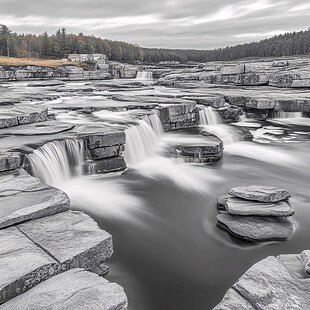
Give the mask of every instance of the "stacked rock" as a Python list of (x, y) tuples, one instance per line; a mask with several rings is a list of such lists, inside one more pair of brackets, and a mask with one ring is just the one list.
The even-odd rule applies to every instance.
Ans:
[(233, 188), (229, 191), (229, 195), (223, 196), (218, 199), (218, 207), (220, 214), (216, 217), (221, 227), (233, 235), (242, 239), (249, 241), (260, 241), (283, 240), (287, 239), (294, 232), (294, 224), (287, 218), (295, 214), (294, 208), (291, 205), (288, 200), (291, 196), (287, 190), (270, 186), (250, 185), (251, 186), (237, 187)]

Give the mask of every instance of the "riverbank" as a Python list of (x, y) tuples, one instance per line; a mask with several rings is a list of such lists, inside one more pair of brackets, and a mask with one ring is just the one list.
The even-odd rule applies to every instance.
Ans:
[[(181, 265), (183, 272), (193, 259), (199, 267), (200, 273), (192, 266), (182, 287), (185, 291), (189, 284), (198, 288), (198, 281), (207, 282), (208, 272), (202, 271), (199, 257), (194, 257), (195, 243), (188, 234), (179, 234), (178, 225), (185, 232), (192, 232), (199, 242), (199, 253), (207, 260), (209, 250), (203, 245), (206, 241), (219, 256), (232, 251), (229, 247), (224, 249), (219, 246), (221, 242), (235, 245), (239, 243), (220, 232), (216, 225), (216, 210), (209, 195), (204, 195), (210, 186), (217, 195), (229, 185), (224, 182), (220, 188), (207, 182), (201, 175), (209, 176), (214, 181), (221, 176), (221, 164), (224, 171), (236, 162), (240, 164), (238, 157), (231, 159), (227, 153), (249, 149), (250, 156), (260, 156), (258, 145), (249, 141), (253, 138), (257, 140), (277, 136), (276, 129), (257, 121), (235, 127), (223, 123), (239, 123), (247, 112), (243, 107), (230, 104), (228, 97), (216, 92), (221, 89), (230, 92), (225, 87), (188, 89), (164, 88), (144, 80), (77, 82), (65, 82), (46, 86), (20, 82), (3, 84), (0, 125), (1, 148), (4, 153), (0, 166), (7, 171), (2, 172), (5, 183), (12, 179), (7, 199), (18, 199), (18, 195), (11, 192), (12, 188), (20, 189), (15, 185), (15, 179), (26, 187), (19, 190), (22, 197), (31, 196), (35, 205), (34, 192), (40, 192), (36, 186), (27, 194), (27, 183), (19, 179), (28, 179), (30, 184), (38, 182), (38, 187), (51, 192), (53, 187), (62, 188), (73, 197), (74, 209), (82, 207), (78, 204), (86, 197), (89, 208), (86, 213), (93, 213), (91, 209), (96, 199), (99, 211), (112, 196), (126, 195), (126, 190), (118, 191), (124, 185), (114, 185), (108, 181), (118, 176), (106, 173), (126, 171), (119, 178), (126, 181), (133, 179), (133, 192), (139, 193), (145, 186), (146, 205), (156, 205), (156, 210), (164, 215), (158, 224), (154, 213), (150, 218), (140, 213), (131, 216), (149, 224), (158, 232), (154, 235), (133, 225), (126, 226), (126, 222), (115, 225), (104, 216), (92, 215), (103, 229), (120, 231), (123, 225), (127, 236), (116, 234), (118, 242), (116, 254), (120, 260), (119, 252), (130, 259), (126, 264), (133, 264), (137, 259), (146, 278), (153, 272), (145, 269), (146, 260), (131, 252), (148, 246), (136, 236), (146, 235), (153, 238), (162, 234), (156, 230), (156, 224), (169, 233), (165, 237), (156, 241), (168, 251), (174, 244), (182, 255), (172, 258), (175, 263), (181, 256), (184, 261)], [(30, 289), (29, 294), (25, 293), (16, 301), (29, 300), (37, 288), (39, 293), (56, 286), (66, 278), (67, 268), (77, 267), (92, 271), (100, 266), (100, 274), (106, 274), (106, 267), (101, 266), (112, 252), (108, 233), (99, 230), (98, 226), (87, 216), (75, 211), (68, 211), (68, 205), (53, 214), (31, 209), (20, 203), (24, 218), (9, 216), (14, 219), (9, 225), (18, 226), (18, 231), (49, 255), (48, 262), (54, 266), (50, 270), (53, 277)], [(249, 182), (251, 173), (262, 178), (259, 182), (285, 182), (285, 177), (271, 165), (266, 168), (266, 180), (261, 177), (260, 166), (255, 164), (255, 172), (246, 173), (255, 162), (246, 162), (246, 166), (237, 170), (233, 185), (237, 185), (239, 174), (245, 174), (244, 182)], [(61, 244), (62, 256), (54, 246), (60, 242), (52, 236), (67, 236), (56, 224), (61, 222), (68, 232), (77, 225), (77, 230), (70, 236), (61, 239), (72, 239), (72, 251), (80, 242), (86, 257), (81, 258), (79, 252), (71, 264), (70, 244)], [(191, 222), (204, 218), (204, 207), (206, 203), (211, 214), (207, 230), (214, 229), (216, 237), (221, 236), (225, 241), (215, 242), (205, 235), (201, 235), (202, 222), (192, 226)], [(111, 296), (119, 296), (117, 302), (125, 309), (125, 296), (117, 285), (110, 285), (115, 288), (104, 299), (114, 300)], [(86, 240), (83, 222), (92, 234), (106, 235), (105, 240), (99, 238), (99, 247)], [(300, 129), (284, 129), (278, 139), (300, 139)], [(273, 162), (281, 166), (281, 158), (269, 154), (279, 154), (268, 147), (260, 151), (274, 158)], [(165, 143), (161, 155), (148, 164), (147, 160), (159, 152), (157, 148), (162, 138)], [(113, 277), (121, 285), (132, 277), (140, 277), (138, 267), (135, 273), (127, 279), (123, 276)], [(256, 254), (257, 249), (254, 244), (250, 261), (242, 258), (246, 264), (256, 261), (261, 254)], [(163, 250), (152, 243), (149, 250), (155, 256)], [(269, 132), (266, 136), (258, 137), (254, 125)], [(80, 271), (73, 270), (66, 279), (79, 279)], [(197, 168), (190, 165), (175, 165), (173, 160), (196, 164)], [(286, 184), (293, 196), (298, 196), (298, 189)], [(170, 244), (167, 237), (172, 231), (178, 237)], [(23, 171), (21, 167), (40, 178), (47, 186)], [(81, 186), (69, 187), (71, 179), (81, 182)], [(244, 144), (229, 148), (228, 140)], [(191, 271), (196, 276), (203, 273), (206, 280), (192, 278)], [(241, 274), (236, 260), (231, 263), (237, 268), (234, 277)], [(180, 245), (178, 240), (185, 240), (192, 250)], [(93, 252), (99, 248), (107, 253), (96, 256)], [(92, 178), (93, 173), (106, 175), (103, 179)], [(173, 268), (178, 279), (180, 274), (177, 263)], [(297, 220), (302, 209), (297, 200)], [(289, 168), (295, 164), (287, 154)], [(113, 213), (118, 208), (117, 203), (108, 210)], [(173, 230), (163, 225), (169, 219)], [(213, 276), (215, 289), (220, 279), (217, 273), (218, 281)], [(234, 178), (231, 170), (224, 178)], [(115, 217), (126, 216), (126, 209)], [(195, 211), (185, 208), (189, 206), (196, 206)], [(171, 206), (171, 215), (164, 212)], [(242, 254), (233, 250), (233, 257)], [(178, 216), (187, 215), (178, 222)], [(29, 282), (29, 288), (38, 282)], [(123, 240), (130, 238), (127, 246)], [(129, 207), (135, 200), (129, 199)], [(130, 295), (133, 300), (132, 290), (128, 289)], [(280, 176), (272, 181), (273, 175)], [(150, 198), (154, 195), (158, 196), (155, 200)], [(181, 190), (175, 185), (182, 184)], [(250, 147), (255, 147), (254, 155)], [(169, 275), (169, 267), (164, 272)], [(52, 239), (53, 244), (45, 243)], [(204, 299), (205, 292), (199, 298)], [(29, 229), (34, 224), (36, 229)], [(59, 292), (53, 289), (54, 295)], [(190, 305), (187, 299), (184, 304)], [(303, 243), (297, 246), (304, 247)]]

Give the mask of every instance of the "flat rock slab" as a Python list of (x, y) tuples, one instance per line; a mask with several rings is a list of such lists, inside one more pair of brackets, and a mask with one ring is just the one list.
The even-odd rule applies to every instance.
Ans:
[(233, 235), (239, 238), (249, 241), (262, 241), (281, 240), (285, 240), (293, 233), (294, 229), (293, 223), (286, 218), (282, 217), (270, 217), (248, 216), (239, 216), (227, 214), (219, 214), (217, 217), (218, 222), (220, 223), (223, 228)]
[(29, 136), (36, 135), (50, 135), (59, 133), (67, 131), (75, 127), (73, 125), (66, 123), (64, 123), (53, 120), (50, 121), (46, 121), (38, 123), (34, 123), (20, 126), (15, 126), (10, 128), (6, 128), (0, 129), (0, 136), (9, 135)]
[(12, 227), (0, 230), (0, 268), (1, 272), (0, 281), (0, 304), (26, 291), (40, 282), (52, 276), (57, 272), (58, 264), (53, 258), (48, 255), (15, 227)]
[(68, 210), (70, 204), (69, 199), (65, 193), (57, 189), (42, 183), (39, 179), (32, 176), (22, 169), (11, 172), (5, 172), (0, 174), (0, 228), (6, 227), (29, 220), (50, 215)]
[(291, 196), (287, 190), (271, 186), (251, 185), (250, 186), (236, 187), (232, 188), (229, 192), (229, 194), (236, 197), (245, 199), (250, 200), (265, 202), (275, 202), (288, 199)]
[(112, 246), (112, 238), (110, 234), (105, 231), (100, 229), (96, 222), (90, 217), (82, 212), (74, 211), (69, 211), (38, 219), (18, 225), (18, 228), (27, 236), (42, 248), (60, 263), (62, 271), (78, 267), (90, 270), (96, 267), (111, 257), (113, 251)]
[(48, 116), (47, 107), (41, 107), (36, 105), (24, 104), (19, 104), (12, 106), (8, 107), (4, 106), (0, 106), (0, 128), (4, 128), (37, 122), (41, 122), (46, 120)]
[(247, 216), (251, 215), (254, 216), (263, 216), (288, 217), (294, 215), (294, 210), (290, 203), (285, 201), (274, 202), (274, 203), (255, 202), (233, 197), (227, 199), (225, 206), (226, 211), (230, 214), (236, 215)]
[(126, 295), (122, 287), (116, 284), (108, 281), (97, 275), (82, 269), (73, 269), (53, 277), (44, 282), (27, 292), (19, 296), (0, 306), (0, 310), (10, 310), (14, 309), (27, 310), (93, 310), (97, 309), (108, 310), (123, 310), (127, 309), (128, 303)]
[[(235, 294), (232, 294), (230, 289), (225, 296), (223, 300), (214, 310), (238, 309), (243, 310), (249, 309), (264, 310), (268, 309), (295, 310), (301, 310), (310, 309), (310, 297), (309, 293), (310, 289), (310, 279), (301, 279), (297, 277), (285, 266), (280, 259), (271, 256), (252, 266), (231, 288), (243, 299), (245, 304), (244, 307), (239, 301), (240, 307), (235, 309), (234, 306), (236, 299)], [(246, 307), (247, 303), (251, 306)]]
[(20, 167), (21, 163), (21, 158), (20, 153), (16, 152), (7, 152), (1, 153), (0, 151), (0, 172), (1, 172), (18, 169)]

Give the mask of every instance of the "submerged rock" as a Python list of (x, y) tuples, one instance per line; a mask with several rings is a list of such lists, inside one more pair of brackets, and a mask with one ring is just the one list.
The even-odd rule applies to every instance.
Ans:
[(286, 217), (291, 216), (295, 213), (293, 208), (289, 202), (283, 201), (272, 203), (254, 202), (243, 199), (231, 197), (226, 200), (225, 207), (226, 211), (230, 214), (237, 215), (242, 215), (265, 216)]
[(227, 214), (219, 214), (217, 217), (218, 222), (223, 225), (223, 228), (235, 236), (242, 239), (249, 241), (262, 241), (281, 240), (285, 240), (292, 234), (294, 230), (294, 226), (292, 222), (286, 218), (282, 217), (271, 217), (249, 216), (239, 216)]
[(122, 287), (114, 283), (112, 283), (93, 273), (80, 269), (73, 269), (53, 277), (33, 288), (27, 292), (9, 301), (1, 306), (1, 310), (23, 309), (24, 310), (73, 310), (99, 309), (110, 310), (123, 310), (127, 309), (128, 303), (126, 295)]
[(232, 188), (229, 192), (230, 195), (240, 198), (257, 201), (264, 202), (275, 202), (288, 199), (291, 196), (287, 190), (271, 186), (253, 185), (249, 185), (251, 186), (245, 186)]

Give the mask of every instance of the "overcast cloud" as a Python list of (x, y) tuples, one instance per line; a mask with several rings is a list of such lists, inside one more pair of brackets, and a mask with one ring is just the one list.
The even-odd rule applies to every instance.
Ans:
[(310, 0), (165, 0), (48, 0), (0, 0), (0, 24), (5, 24), (18, 33), (34, 33), (38, 34), (47, 31), (53, 34), (59, 27), (66, 27), (68, 32), (90, 34), (114, 40), (120, 40), (138, 44), (145, 47), (192, 48), (208, 49), (257, 40), (289, 31), (307, 30), (310, 26)]

